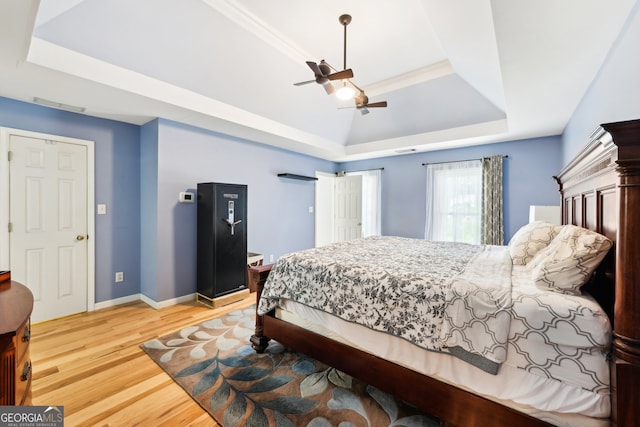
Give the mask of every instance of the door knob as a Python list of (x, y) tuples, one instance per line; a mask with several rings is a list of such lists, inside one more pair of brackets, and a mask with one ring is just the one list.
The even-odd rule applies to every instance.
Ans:
[(77, 241), (81, 241), (85, 239), (85, 236), (83, 235), (77, 235), (76, 238)]

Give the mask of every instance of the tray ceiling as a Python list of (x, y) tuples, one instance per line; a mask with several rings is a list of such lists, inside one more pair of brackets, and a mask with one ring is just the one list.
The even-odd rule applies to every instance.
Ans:
[[(294, 0), (255, 1), (245, 0), (51, 0), (33, 1), (11, 0), (3, 3), (0, 21), (0, 68), (4, 82), (0, 96), (32, 102), (35, 97), (84, 108), (83, 114), (142, 124), (159, 117), (331, 160), (342, 161), (393, 155), (408, 149), (424, 151), (560, 134), (606, 57), (635, 1), (526, 0), (403, 0), (402, 4), (386, 0), (302, 2)], [(337, 17), (346, 12), (354, 17), (347, 29), (347, 67), (354, 70), (354, 82), (365, 90), (371, 102), (386, 100), (389, 107), (372, 109), (364, 116), (349, 102), (327, 95), (319, 84), (293, 85), (314, 78), (305, 61), (327, 60), (335, 69), (343, 69), (343, 28)]]

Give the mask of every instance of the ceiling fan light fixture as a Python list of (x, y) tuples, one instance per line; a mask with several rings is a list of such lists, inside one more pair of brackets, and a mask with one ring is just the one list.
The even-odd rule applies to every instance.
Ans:
[(343, 86), (339, 88), (336, 92), (336, 95), (339, 99), (344, 100), (348, 100), (354, 98), (354, 97), (356, 93), (354, 89), (350, 86), (349, 86), (344, 82), (343, 81)]
[[(355, 107), (364, 115), (369, 113), (368, 107), (387, 107), (387, 101), (377, 102), (369, 104), (368, 98), (360, 87), (351, 80), (354, 75), (352, 70), (347, 68), (346, 60), (347, 46), (347, 27), (351, 21), (351, 15), (344, 14), (339, 17), (339, 22), (344, 26), (344, 43), (343, 70), (339, 71), (332, 67), (323, 59), (318, 63), (310, 61), (305, 61), (314, 74), (314, 80), (306, 81), (293, 84), (298, 86), (314, 82), (322, 85), (328, 95), (335, 93), (337, 98), (344, 101), (355, 100)], [(331, 82), (340, 80), (342, 83), (337, 90)]]

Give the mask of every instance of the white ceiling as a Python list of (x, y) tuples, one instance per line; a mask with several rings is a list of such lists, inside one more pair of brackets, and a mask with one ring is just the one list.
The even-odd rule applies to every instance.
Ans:
[[(31, 102), (37, 97), (85, 109), (84, 114), (138, 124), (160, 117), (331, 160), (342, 161), (393, 155), (404, 150), (424, 151), (560, 134), (605, 58), (636, 0), (327, 0), (310, 2), (295, 0), (0, 0), (0, 96)], [(365, 90), (371, 102), (387, 100), (388, 108), (370, 108), (370, 114), (362, 115), (350, 103), (329, 95), (316, 83), (296, 87), (292, 84), (314, 78), (305, 62), (325, 60), (338, 70), (343, 68), (343, 28), (337, 18), (345, 12), (354, 17), (347, 29), (347, 67), (354, 71), (353, 82)]]

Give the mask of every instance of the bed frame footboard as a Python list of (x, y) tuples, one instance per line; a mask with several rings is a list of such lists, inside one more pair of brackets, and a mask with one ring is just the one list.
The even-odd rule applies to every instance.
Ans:
[(250, 341), (254, 350), (258, 353), (263, 353), (269, 344), (270, 338), (264, 335), (264, 317), (257, 314), (258, 304), (266, 281), (269, 273), (272, 267), (272, 263), (267, 265), (251, 267), (249, 273), (251, 274), (253, 282), (256, 284), (256, 318), (255, 333), (251, 336)]

